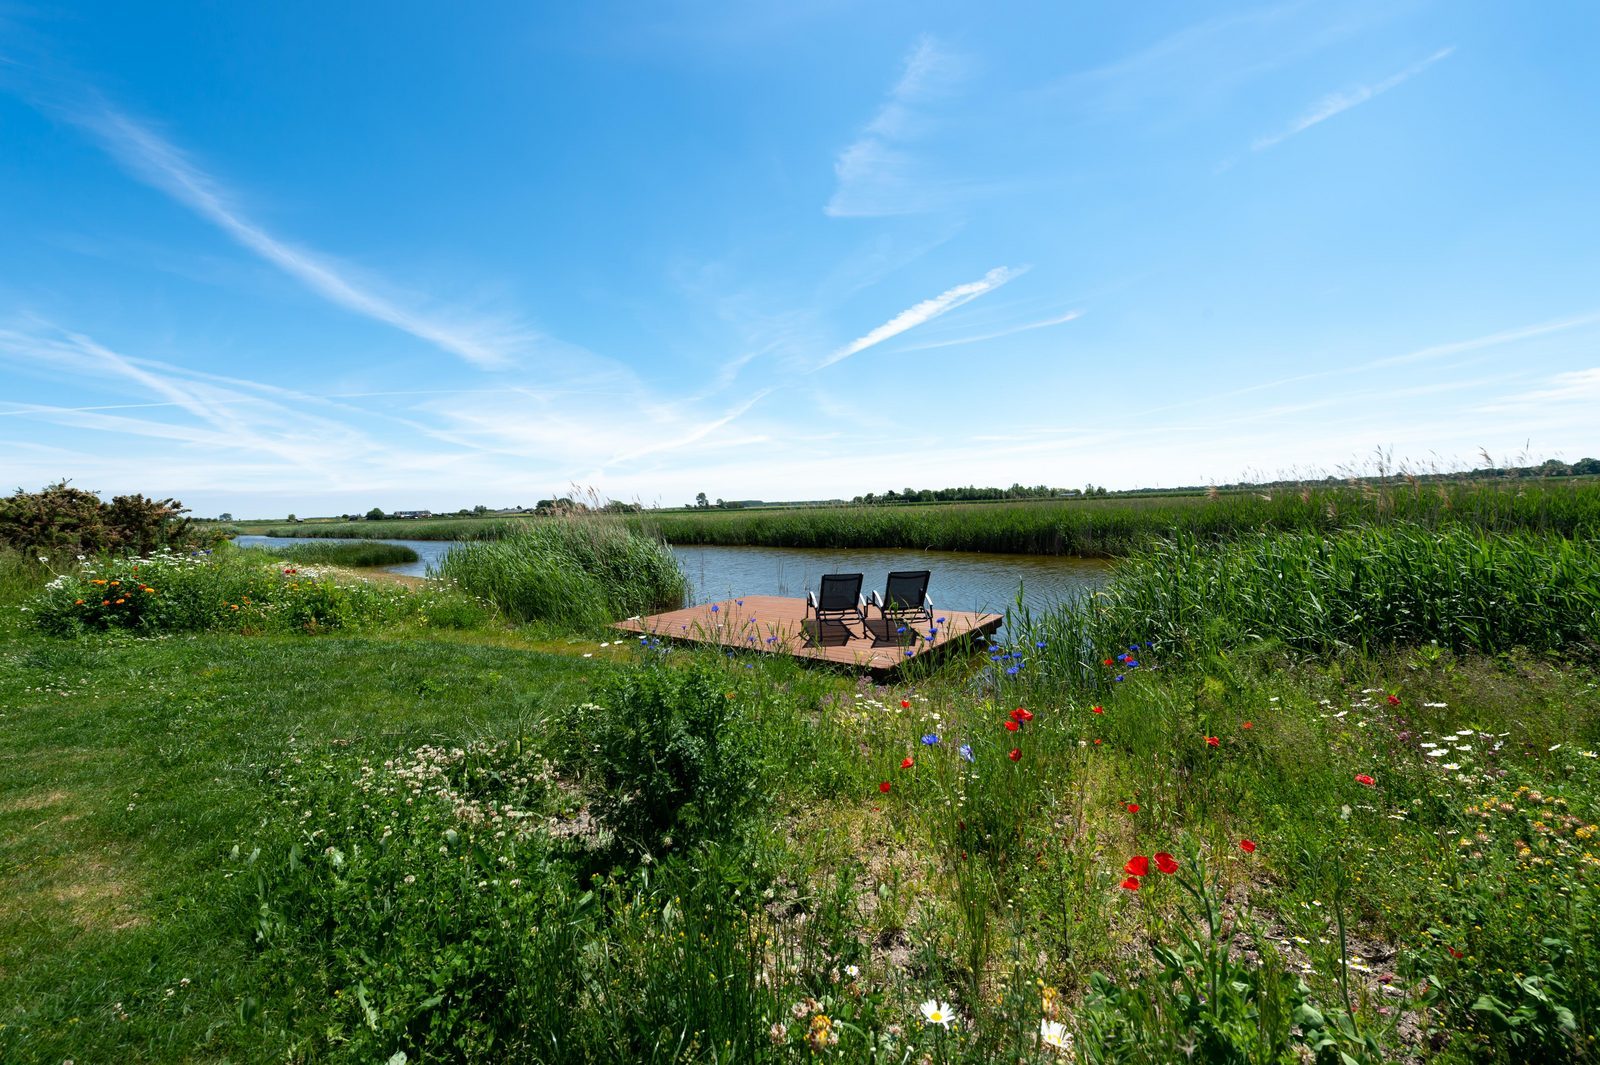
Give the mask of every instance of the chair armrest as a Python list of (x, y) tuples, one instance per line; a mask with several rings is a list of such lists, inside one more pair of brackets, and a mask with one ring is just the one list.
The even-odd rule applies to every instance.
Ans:
[(815, 595), (812, 591), (807, 591), (806, 596), (806, 606), (810, 609), (815, 609), (817, 605), (817, 601)]
[(881, 610), (883, 605), (877, 591), (873, 590), (868, 601), (869, 605), (876, 606)]

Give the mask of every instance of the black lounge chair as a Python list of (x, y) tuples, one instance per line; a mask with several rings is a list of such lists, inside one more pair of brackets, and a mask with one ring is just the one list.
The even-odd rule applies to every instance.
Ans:
[(868, 604), (877, 608), (886, 626), (891, 624), (900, 625), (919, 620), (931, 625), (933, 618), (933, 607), (927, 592), (931, 570), (889, 572), (882, 600), (874, 590)]
[(861, 624), (863, 635), (866, 635), (866, 605), (860, 594), (863, 581), (863, 574), (827, 574), (820, 577), (820, 589), (818, 593), (806, 592), (806, 617), (816, 619), (819, 636), (823, 621), (833, 621), (842, 625), (848, 633), (852, 634), (846, 621), (853, 618)]

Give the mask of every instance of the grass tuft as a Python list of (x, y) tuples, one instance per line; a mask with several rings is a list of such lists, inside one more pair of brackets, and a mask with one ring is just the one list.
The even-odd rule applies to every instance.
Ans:
[(670, 548), (660, 540), (609, 521), (569, 517), (527, 524), (501, 539), (458, 544), (445, 558), (435, 572), (465, 593), (491, 603), (517, 621), (548, 621), (577, 629), (596, 628), (621, 618), (681, 607), (688, 594), (687, 580)]

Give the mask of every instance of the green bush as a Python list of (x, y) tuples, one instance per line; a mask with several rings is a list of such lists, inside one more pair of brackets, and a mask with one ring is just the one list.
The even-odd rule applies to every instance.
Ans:
[(360, 583), (347, 585), (303, 573), (296, 567), (266, 563), (247, 551), (221, 554), (160, 552), (147, 557), (128, 557), (78, 564), (56, 577), (28, 604), (36, 625), (48, 634), (59, 635), (118, 630), (147, 634), (217, 630), (245, 632), (310, 632), (395, 620), (413, 612), (424, 602), (409, 592)]
[(633, 532), (612, 521), (581, 518), (552, 519), (526, 524), (503, 539), (457, 544), (446, 556), (436, 572), (465, 593), (492, 603), (515, 621), (546, 621), (575, 629), (596, 628), (625, 617), (679, 607), (687, 597), (687, 581), (671, 549), (659, 539)]
[(163, 547), (204, 547), (215, 541), (215, 530), (203, 530), (183, 516), (187, 511), (176, 499), (151, 500), (140, 494), (117, 496), (107, 505), (94, 494), (70, 486), (64, 480), (34, 493), (18, 489), (10, 497), (0, 498), (0, 544), (28, 553), (51, 555), (85, 555), (102, 553), (147, 553)]
[(758, 752), (754, 726), (738, 695), (714, 666), (699, 660), (681, 668), (660, 660), (616, 675), (599, 687), (594, 700), (574, 707), (565, 726), (569, 761), (579, 770), (597, 816), (627, 848), (647, 853), (667, 850), (709, 838), (725, 838), (734, 835), (759, 797)]

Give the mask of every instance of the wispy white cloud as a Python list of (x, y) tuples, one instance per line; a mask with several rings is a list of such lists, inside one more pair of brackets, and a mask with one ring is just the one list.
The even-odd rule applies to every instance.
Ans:
[(937, 187), (922, 180), (918, 159), (910, 146), (927, 132), (931, 124), (923, 109), (927, 103), (945, 93), (961, 75), (963, 64), (929, 35), (921, 36), (905, 60), (901, 75), (878, 111), (849, 146), (835, 160), (836, 189), (823, 211), (832, 217), (865, 217), (919, 213), (937, 205)]
[(285, 242), (249, 218), (214, 177), (197, 166), (183, 151), (150, 128), (104, 105), (68, 112), (76, 123), (93, 134), (105, 149), (136, 177), (161, 191), (226, 233), (229, 237), (330, 302), (413, 335), (484, 369), (506, 367), (534, 336), (510, 322), (452, 322), (447, 315), (424, 314), (375, 291), (371, 283), (356, 279), (352, 271), (322, 254)]
[(1498, 346), (1593, 325), (1600, 324), (1600, 312), (1592, 312), (1576, 316), (1539, 323), (1465, 340), (1430, 346), (1399, 355), (1382, 358), (1366, 365), (1375, 367), (1434, 360), (1465, 352)]
[(1526, 391), (1477, 408), (1484, 413), (1528, 413), (1549, 409), (1559, 404), (1582, 403), (1586, 405), (1586, 412), (1592, 416), (1592, 412), (1600, 402), (1600, 366), (1556, 374), (1548, 387)]
[[(0, 329), (0, 363), (18, 364), (42, 376), (63, 378), (80, 387), (93, 386), (125, 393), (129, 389), (155, 397), (155, 403), (71, 407), (22, 403), (5, 412), (9, 416), (126, 435), (175, 440), (213, 447), (237, 455), (271, 456), (294, 469), (328, 471), (337, 466), (333, 456), (376, 451), (378, 446), (341, 420), (310, 412), (316, 400), (269, 388), (244, 388), (222, 385), (211, 375), (196, 375), (123, 354), (82, 334), (41, 324), (33, 330)], [(103, 411), (167, 408), (191, 421), (111, 415)], [(269, 395), (279, 391), (282, 403)]]
[(977, 335), (923, 343), (907, 346), (902, 350), (909, 351), (929, 350), (981, 342), (1054, 326), (1072, 321), (1082, 316), (1082, 310), (1074, 310), (1064, 314), (1037, 321)]
[(982, 279), (955, 286), (936, 296), (918, 303), (831, 354), (814, 369), (820, 369), (830, 366), (925, 323), (997, 289), (1025, 272), (1026, 268), (997, 267), (987, 272)]
[(673, 439), (650, 442), (613, 456), (606, 462), (606, 466), (614, 466), (634, 461), (645, 456), (680, 449), (704, 439), (728, 425), (747, 412), (758, 402), (771, 393), (772, 389), (763, 389), (717, 419), (695, 426)]
[(1276, 145), (1354, 107), (1367, 102), (1405, 82), (1453, 53), (1454, 45), (1440, 49), (1424, 59), (1382, 80), (1325, 96), (1304, 113), (1279, 132), (1259, 138), (1251, 144), (1253, 150), (1260, 151)]

